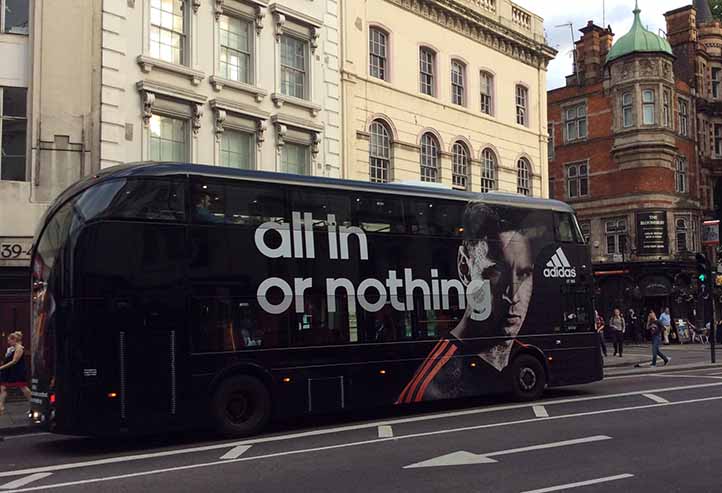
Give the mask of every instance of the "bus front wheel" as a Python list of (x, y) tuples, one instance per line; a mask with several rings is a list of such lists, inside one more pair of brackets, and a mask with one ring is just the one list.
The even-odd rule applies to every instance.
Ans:
[(546, 372), (541, 362), (536, 358), (527, 354), (522, 354), (514, 360), (511, 366), (510, 373), (512, 392), (515, 399), (521, 401), (531, 401), (539, 399), (542, 395), (546, 387)]
[(257, 434), (266, 426), (270, 418), (271, 410), (271, 401), (270, 394), (266, 386), (255, 377), (244, 375), (229, 377), (221, 383), (214, 394), (212, 401), (212, 415), (216, 430), (223, 435), (233, 437), (242, 437)]

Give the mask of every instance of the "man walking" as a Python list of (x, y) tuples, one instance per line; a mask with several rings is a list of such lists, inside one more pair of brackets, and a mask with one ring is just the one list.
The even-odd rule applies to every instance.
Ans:
[(659, 320), (663, 328), (663, 332), (664, 342), (665, 346), (670, 344), (669, 337), (671, 330), (671, 321), (670, 310), (668, 307), (663, 309), (663, 313), (660, 315)]
[(665, 366), (672, 360), (668, 357), (660, 350), (661, 338), (661, 334), (663, 330), (663, 326), (660, 320), (657, 319), (656, 315), (653, 310), (649, 315), (648, 320), (648, 329), (652, 338), (652, 361), (651, 366), (656, 368), (657, 358), (659, 356), (663, 359)]
[(609, 325), (613, 332), (614, 346), (614, 356), (618, 355), (621, 359), (623, 355), (623, 350), (624, 334), (626, 330), (626, 324), (619, 308), (615, 308), (612, 316), (609, 321)]

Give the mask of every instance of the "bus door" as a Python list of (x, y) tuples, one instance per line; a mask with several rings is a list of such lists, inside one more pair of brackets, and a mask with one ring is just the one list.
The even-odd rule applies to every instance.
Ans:
[(589, 286), (579, 285), (562, 285), (560, 299), (562, 303), (561, 322), (557, 336), (554, 354), (553, 366), (556, 377), (592, 374), (596, 365), (596, 357), (599, 352), (594, 323), (592, 293)]

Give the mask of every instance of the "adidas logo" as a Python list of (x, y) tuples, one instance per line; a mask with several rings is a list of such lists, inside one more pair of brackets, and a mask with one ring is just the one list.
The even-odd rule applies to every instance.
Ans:
[(572, 266), (561, 248), (558, 248), (556, 252), (552, 257), (550, 261), (546, 264), (546, 268), (543, 273), (546, 278), (576, 279), (577, 275), (576, 270)]

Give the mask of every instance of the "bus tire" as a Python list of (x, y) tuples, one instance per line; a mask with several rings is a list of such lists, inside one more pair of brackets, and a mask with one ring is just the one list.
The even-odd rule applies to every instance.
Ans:
[(236, 375), (222, 381), (214, 393), (211, 404), (211, 414), (216, 430), (223, 435), (231, 437), (243, 437), (256, 434), (263, 430), (270, 420), (271, 412), (271, 399), (269, 390), (261, 381), (254, 377), (246, 375)]
[(546, 387), (547, 379), (545, 370), (541, 362), (536, 357), (526, 354), (522, 354), (515, 359), (512, 364), (510, 370), (511, 386), (513, 397), (519, 401), (533, 401), (539, 399), (542, 395)]

